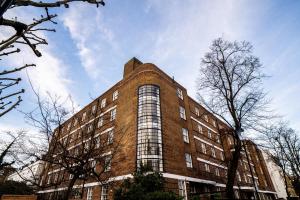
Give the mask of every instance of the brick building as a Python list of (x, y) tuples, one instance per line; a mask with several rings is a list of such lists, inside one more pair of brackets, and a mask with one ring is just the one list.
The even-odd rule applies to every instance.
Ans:
[[(173, 191), (187, 199), (194, 195), (199, 195), (205, 199), (214, 193), (222, 195), (225, 188), (227, 171), (227, 161), (231, 154), (232, 138), (219, 130), (226, 130), (226, 125), (206, 110), (187, 94), (187, 90), (153, 64), (149, 63), (143, 63), (134, 57), (126, 63), (124, 67), (123, 79), (68, 120), (62, 125), (64, 131), (60, 138), (72, 138), (78, 131), (78, 118), (82, 121), (83, 126), (88, 126), (86, 133), (88, 135), (89, 129), (93, 129), (108, 140), (118, 141), (122, 144), (120, 149), (113, 158), (109, 170), (113, 175), (105, 185), (89, 179), (84, 183), (82, 199), (99, 199), (103, 200), (112, 198), (112, 191), (108, 182), (121, 180), (128, 177), (139, 167), (140, 163), (148, 164), (155, 170), (161, 172), (166, 182), (166, 189)], [(235, 187), (235, 195), (240, 198), (251, 198), (256, 190), (261, 199), (273, 199), (276, 195), (263, 158), (260, 151), (255, 144), (249, 141), (244, 141), (244, 149), (239, 165)], [(58, 177), (69, 177), (63, 170), (47, 166), (41, 184), (45, 185)], [(64, 190), (64, 185), (54, 187), (39, 192), (51, 198)], [(97, 120), (95, 127), (89, 127), (89, 123)], [(82, 187), (82, 182), (75, 183), (75, 188)], [(120, 132), (116, 129), (126, 130)]]

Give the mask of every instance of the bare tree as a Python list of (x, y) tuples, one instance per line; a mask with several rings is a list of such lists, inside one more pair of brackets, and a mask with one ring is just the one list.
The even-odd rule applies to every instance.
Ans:
[(265, 94), (260, 86), (264, 76), (261, 71), (262, 67), (258, 58), (252, 55), (252, 47), (250, 43), (246, 42), (229, 42), (220, 38), (213, 41), (209, 52), (205, 54), (204, 58), (202, 59), (198, 84), (198, 94), (200, 102), (210, 111), (226, 123), (231, 128), (222, 132), (230, 134), (234, 141), (233, 147), (234, 151), (229, 161), (226, 189), (226, 196), (231, 199), (235, 198), (233, 188), (241, 150), (242, 150), (242, 131), (248, 129), (255, 128), (261, 120), (266, 119), (266, 106), (267, 102), (265, 98)]
[[(110, 169), (113, 164), (113, 159), (119, 150), (121, 145), (121, 139), (124, 135), (125, 129), (114, 125), (114, 129), (106, 134), (100, 133), (98, 127), (103, 126), (112, 122), (112, 117), (108, 115), (98, 116), (103, 111), (99, 105), (99, 99), (95, 100), (96, 103), (92, 109), (87, 111), (86, 118), (77, 113), (70, 120), (66, 120), (73, 114), (73, 108), (69, 109), (65, 107), (67, 101), (62, 101), (57, 97), (53, 97), (49, 94), (48, 99), (42, 99), (39, 94), (35, 92), (37, 99), (37, 108), (31, 112), (25, 113), (27, 121), (32, 125), (37, 128), (44, 137), (45, 141), (43, 142), (42, 147), (34, 142), (31, 143), (36, 151), (29, 150), (28, 155), (35, 157), (46, 162), (45, 171), (40, 184), (33, 183), (42, 188), (57, 186), (63, 186), (67, 188), (63, 195), (63, 199), (68, 199), (72, 193), (73, 187), (75, 183), (79, 184), (83, 184), (88, 180), (93, 180), (101, 183), (105, 183), (113, 175)], [(118, 135), (122, 137), (117, 139), (113, 136)], [(58, 173), (50, 173), (56, 170)]]
[[(20, 53), (24, 47), (29, 47), (38, 58), (43, 54), (38, 50), (38, 46), (48, 44), (47, 40), (43, 36), (40, 32), (55, 32), (55, 29), (49, 27), (49, 22), (53, 24), (58, 24), (54, 20), (58, 15), (51, 12), (53, 8), (62, 7), (68, 8), (70, 3), (79, 2), (85, 2), (96, 5), (97, 7), (100, 5), (104, 6), (105, 5), (103, 0), (57, 0), (44, 1), (22, 0), (3, 0), (0, 4), (0, 24), (1, 30), (6, 28), (8, 33), (5, 38), (0, 40), (0, 60), (10, 55)], [(25, 64), (24, 66), (16, 67), (6, 67), (0, 70), (0, 117), (7, 113), (17, 106), (22, 100), (21, 95), (26, 90), (13, 87), (20, 83), (21, 79), (16, 73), (30, 66), (36, 66), (33, 64)], [(19, 9), (22, 7), (33, 7), (40, 10), (40, 15), (33, 18), (31, 22), (26, 23), (24, 19), (21, 19), (16, 16), (11, 19), (9, 19), (4, 16), (6, 12), (12, 10)]]
[(295, 130), (289, 127), (286, 122), (280, 122), (275, 125), (272, 125), (267, 128), (263, 135), (263, 141), (262, 145), (268, 150), (268, 152), (274, 163), (278, 165), (281, 169), (283, 174), (283, 178), (285, 182), (286, 191), (289, 198), (291, 194), (288, 189), (289, 187), (288, 180), (291, 180), (293, 186), (298, 194), (299, 196), (300, 186), (300, 139)]

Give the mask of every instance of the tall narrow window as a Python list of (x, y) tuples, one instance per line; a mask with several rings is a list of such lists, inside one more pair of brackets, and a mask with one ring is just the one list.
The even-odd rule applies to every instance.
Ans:
[(195, 107), (195, 113), (198, 117), (200, 115), (199, 108)]
[(179, 195), (179, 196), (184, 197), (185, 200), (186, 198), (186, 185), (184, 180), (178, 180)]
[(206, 172), (210, 172), (210, 168), (209, 165), (205, 163), (204, 166), (205, 166), (205, 170)]
[(202, 126), (199, 124), (197, 125), (199, 133), (201, 133), (202, 135), (203, 131)]
[(221, 150), (220, 154), (220, 158), (223, 162), (224, 160), (224, 154)]
[(106, 156), (105, 159), (105, 166), (104, 164), (105, 170), (104, 171), (106, 172), (111, 170), (111, 163), (112, 157), (110, 156)]
[(204, 115), (205, 121), (208, 122), (209, 121), (208, 116), (209, 115)]
[(114, 131), (115, 130), (110, 130), (108, 133), (108, 137), (107, 142), (108, 144), (112, 144), (113, 143)]
[(103, 100), (102, 98), (101, 104), (101, 108), (104, 108), (106, 105), (106, 98), (104, 98)]
[(186, 153), (185, 154), (186, 165), (188, 168), (192, 168), (192, 158), (190, 154)]
[(108, 200), (108, 185), (102, 185), (101, 196), (101, 200)]
[(241, 177), (239, 172), (237, 172), (237, 175), (238, 181), (241, 181)]
[(177, 96), (181, 99), (183, 100), (183, 93), (181, 89), (177, 88)]
[(211, 152), (213, 157), (216, 157), (215, 149), (212, 147), (211, 148)]
[(82, 120), (83, 122), (86, 118), (86, 112), (84, 112), (82, 116)]
[(93, 193), (93, 189), (90, 187), (89, 186), (87, 193), (87, 198), (85, 199), (89, 200), (92, 200)]
[(93, 131), (93, 123), (89, 124), (88, 127), (87, 132), (89, 133)]
[(210, 130), (208, 130), (208, 137), (211, 138), (212, 138), (212, 134)]
[(116, 108), (112, 110), (111, 113), (110, 121), (111, 121), (115, 120), (116, 116)]
[(92, 110), (92, 114), (95, 114), (96, 112), (96, 105), (93, 105)]
[(96, 142), (95, 147), (98, 148), (100, 147), (100, 137), (99, 135), (96, 139)]
[(99, 129), (103, 124), (103, 118), (101, 116), (98, 121), (98, 124), (97, 125)]
[(180, 106), (179, 109), (180, 113), (180, 117), (185, 120), (186, 120), (186, 116), (185, 109), (184, 108)]
[(216, 176), (220, 176), (220, 174), (219, 167), (218, 169), (216, 166), (215, 171)]
[(154, 171), (163, 171), (162, 146), (161, 116), (160, 113), (160, 90), (158, 86), (152, 85), (144, 85), (138, 88), (138, 119), (137, 142), (137, 165), (139, 168), (141, 164), (151, 166)]
[(113, 93), (112, 98), (113, 102), (114, 101), (118, 99), (118, 90), (117, 90)]
[(202, 153), (206, 154), (206, 148), (204, 143), (201, 143)]
[(189, 139), (188, 130), (186, 128), (182, 128), (182, 130), (183, 138), (184, 142), (189, 143)]

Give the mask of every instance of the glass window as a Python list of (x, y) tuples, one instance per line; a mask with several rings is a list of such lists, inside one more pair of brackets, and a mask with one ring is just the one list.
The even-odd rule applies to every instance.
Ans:
[(209, 121), (208, 116), (209, 115), (204, 115), (205, 121), (208, 122)]
[(216, 176), (220, 176), (220, 174), (219, 167), (218, 169), (216, 166), (215, 171)]
[(93, 193), (93, 189), (90, 187), (89, 186), (87, 193), (87, 200), (92, 200)]
[(95, 144), (96, 148), (98, 148), (100, 147), (100, 137), (99, 135), (96, 139), (96, 146)]
[(205, 163), (204, 166), (205, 166), (205, 170), (206, 172), (210, 172), (210, 168), (209, 165)]
[(178, 180), (179, 195), (180, 196), (185, 198), (186, 194), (186, 186), (184, 181), (182, 180)]
[(75, 127), (78, 123), (78, 118), (76, 118), (73, 125)]
[(99, 129), (103, 124), (103, 118), (101, 116), (98, 121), (98, 124), (97, 125)]
[(202, 153), (206, 154), (206, 147), (204, 143), (201, 143)]
[(220, 139), (219, 135), (216, 135), (216, 140), (219, 144), (220, 143)]
[(117, 90), (113, 93), (112, 98), (113, 102), (114, 101), (118, 99), (118, 90)]
[(210, 130), (208, 130), (208, 137), (211, 138), (212, 138), (212, 135)]
[(141, 163), (150, 166), (155, 171), (163, 171), (162, 148), (162, 135), (161, 128), (160, 105), (160, 91), (158, 86), (152, 85), (144, 85), (138, 88), (138, 123), (137, 146), (137, 165), (139, 168)]
[(202, 135), (203, 131), (202, 126), (199, 124), (197, 125), (199, 133), (201, 133)]
[(184, 142), (189, 143), (189, 139), (188, 130), (186, 128), (182, 128), (182, 130), (183, 138)]
[(108, 185), (102, 185), (101, 198), (101, 200), (108, 200)]
[(93, 124), (89, 124), (88, 127), (87, 132), (89, 133), (93, 131)]
[(186, 120), (186, 116), (185, 109), (184, 108), (180, 106), (179, 108), (180, 112), (180, 116), (182, 119)]
[(211, 148), (211, 152), (213, 157), (216, 157), (215, 149), (212, 147)]
[(177, 96), (181, 99), (183, 100), (183, 93), (181, 89), (177, 88)]
[(73, 174), (69, 174), (69, 180), (73, 179)]
[(112, 144), (113, 142), (114, 134), (114, 130), (110, 130), (108, 133), (108, 137), (107, 142), (108, 144)]
[(195, 113), (198, 117), (200, 115), (199, 108), (195, 107)]
[(103, 100), (102, 98), (101, 104), (101, 108), (104, 108), (106, 105), (106, 98), (104, 98)]
[(106, 172), (111, 170), (111, 163), (112, 157), (110, 156), (106, 156), (105, 159), (105, 166), (104, 164), (105, 170), (104, 171)]
[(111, 111), (111, 115), (110, 120), (111, 121), (115, 120), (116, 116), (116, 109), (114, 109)]
[(96, 112), (96, 105), (93, 105), (92, 110), (92, 114), (95, 114)]
[(241, 177), (239, 172), (237, 172), (237, 175), (238, 181), (241, 181)]
[(185, 152), (186, 165), (188, 168), (192, 168), (192, 159), (190, 154), (186, 153)]
[(86, 112), (84, 112), (82, 116), (82, 120), (83, 122), (86, 118)]
[(222, 152), (220, 152), (220, 157), (223, 162), (224, 160), (224, 153)]
[(71, 123), (69, 123), (67, 127), (67, 131), (69, 131), (71, 127)]

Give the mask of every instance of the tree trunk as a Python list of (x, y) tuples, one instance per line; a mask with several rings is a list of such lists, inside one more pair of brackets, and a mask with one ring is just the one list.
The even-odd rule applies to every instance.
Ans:
[(237, 139), (237, 143), (235, 146), (235, 151), (233, 152), (232, 159), (231, 159), (228, 167), (228, 171), (226, 187), (226, 197), (229, 199), (235, 199), (234, 192), (233, 188), (236, 175), (236, 173), (238, 166), (240, 157), (240, 153), (241, 149), (242, 148), (240, 139)]
[(68, 187), (63, 199), (66, 200), (68, 200), (71, 193), (74, 185), (77, 179), (78, 178), (74, 176), (70, 181), (68, 185)]

